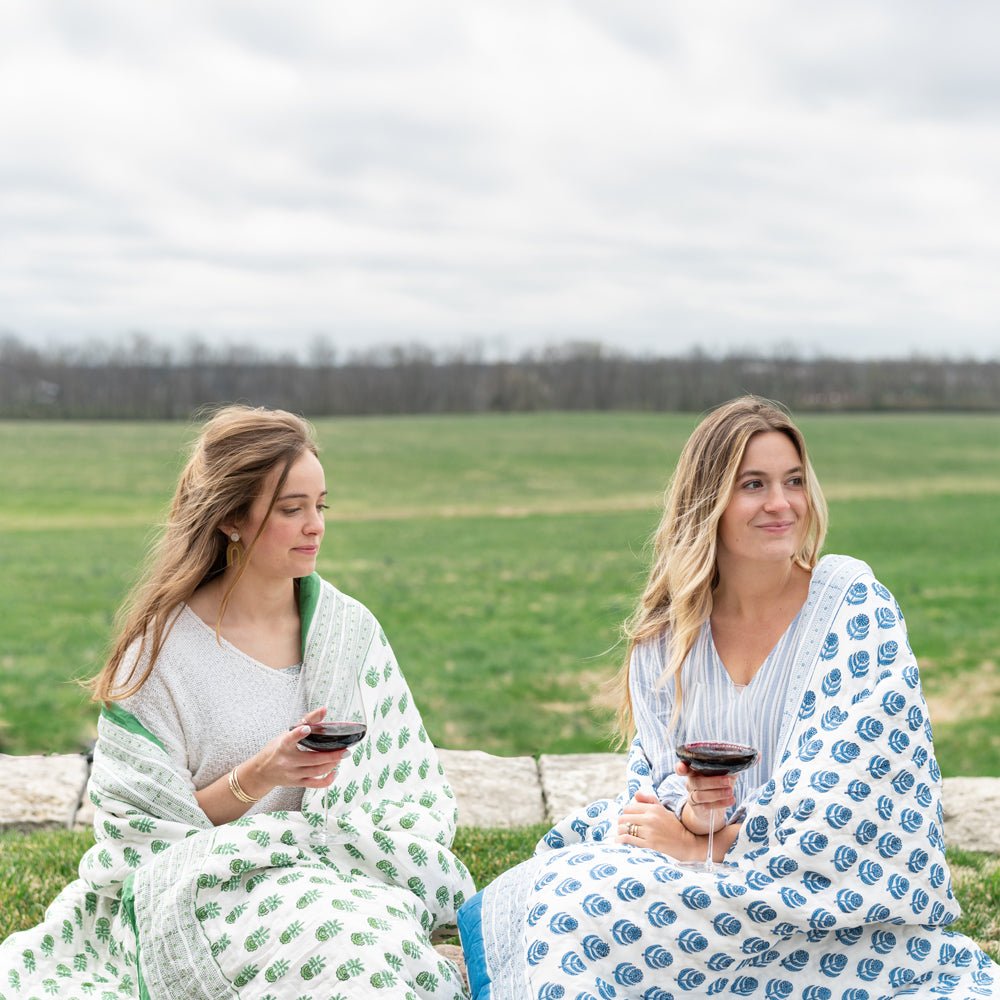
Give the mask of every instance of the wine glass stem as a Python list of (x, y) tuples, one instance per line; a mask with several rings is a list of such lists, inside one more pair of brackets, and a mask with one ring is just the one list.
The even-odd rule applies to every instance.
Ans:
[(708, 834), (707, 843), (707, 853), (705, 867), (706, 871), (712, 871), (714, 868), (714, 809), (711, 809), (709, 816)]

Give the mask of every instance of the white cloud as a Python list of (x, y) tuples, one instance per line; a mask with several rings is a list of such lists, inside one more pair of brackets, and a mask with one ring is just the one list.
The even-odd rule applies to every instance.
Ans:
[(995, 124), (1000, 72), (991, 51), (1000, 12), (986, 2), (965, 4), (961, 16), (932, 4), (771, 2), (660, 5), (546, 0), (503, 4), (286, 5), (182, 1), (163, 8), (104, 2), (5, 5), (0, 20), (0, 326), (37, 342), (143, 329), (165, 338), (190, 335), (289, 347), (323, 331), (346, 344), (497, 339), (511, 349), (586, 337), (638, 350), (769, 346), (793, 340), (809, 350), (868, 354), (945, 353), (1000, 357), (996, 272), (1000, 250), (1000, 133)]

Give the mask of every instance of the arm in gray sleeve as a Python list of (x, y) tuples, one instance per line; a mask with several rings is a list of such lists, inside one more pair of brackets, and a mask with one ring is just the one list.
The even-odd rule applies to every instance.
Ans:
[(662, 804), (679, 816), (687, 795), (687, 780), (674, 772), (677, 762), (670, 725), (674, 701), (674, 680), (659, 683), (665, 664), (666, 640), (661, 637), (640, 644), (633, 651), (630, 664), (629, 685), (633, 713), (639, 739), (651, 767), (653, 785)]
[[(155, 667), (143, 687), (128, 697), (119, 701), (121, 708), (133, 715), (144, 727), (160, 740), (168, 754), (181, 769), (189, 770), (186, 747), (187, 741), (183, 726), (183, 716), (162, 670)], [(120, 685), (127, 684), (136, 661), (139, 645), (138, 640), (126, 653), (117, 675)], [(138, 667), (143, 670), (146, 664), (142, 663)]]

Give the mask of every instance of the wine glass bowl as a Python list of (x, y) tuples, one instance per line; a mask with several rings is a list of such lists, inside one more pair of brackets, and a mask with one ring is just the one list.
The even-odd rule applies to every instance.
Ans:
[(738, 773), (753, 765), (758, 756), (758, 751), (753, 747), (743, 744), (715, 741), (695, 741), (674, 748), (678, 758), (686, 764), (692, 772), (700, 775), (719, 776)]
[(355, 744), (365, 737), (367, 727), (364, 721), (325, 721), (308, 724), (311, 732), (298, 741), (299, 746), (316, 751), (329, 751), (345, 749)]

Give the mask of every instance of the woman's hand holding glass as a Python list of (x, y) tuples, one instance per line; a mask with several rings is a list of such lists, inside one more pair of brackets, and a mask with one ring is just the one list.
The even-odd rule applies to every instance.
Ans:
[(347, 751), (343, 749), (332, 751), (306, 751), (299, 747), (299, 741), (310, 732), (310, 725), (321, 722), (327, 710), (321, 707), (306, 714), (298, 725), (274, 738), (253, 757), (239, 767), (239, 780), (243, 788), (249, 795), (259, 798), (276, 787), (327, 788), (333, 783), (339, 763)]
[(679, 762), (676, 767), (676, 773), (686, 778), (688, 797), (681, 812), (681, 819), (685, 827), (694, 833), (704, 835), (708, 833), (710, 821), (713, 821), (714, 832), (718, 832), (725, 824), (725, 812), (736, 804), (733, 790), (735, 783), (735, 775), (706, 775), (695, 773), (685, 762)]
[[(734, 690), (721, 696), (713, 693), (703, 682), (692, 685), (685, 701), (684, 711), (683, 742), (677, 745), (676, 752), (685, 770), (676, 769), (687, 778), (688, 798), (680, 814), (686, 825), (695, 832), (706, 834), (707, 843), (704, 862), (684, 862), (684, 867), (709, 873), (716, 869), (714, 833), (726, 827), (726, 809), (735, 804), (733, 776), (751, 766), (759, 753), (749, 742), (751, 728), (748, 705), (744, 689)], [(731, 846), (732, 838), (727, 836), (722, 846), (726, 849)], [(719, 732), (724, 732), (728, 739), (720, 741)]]

